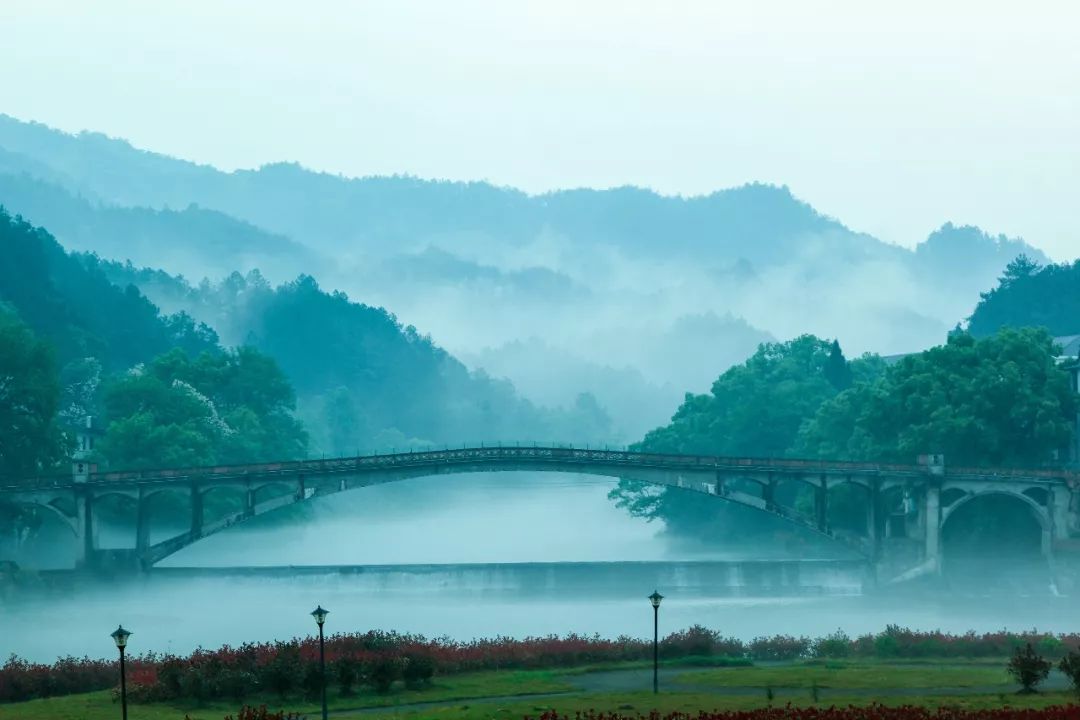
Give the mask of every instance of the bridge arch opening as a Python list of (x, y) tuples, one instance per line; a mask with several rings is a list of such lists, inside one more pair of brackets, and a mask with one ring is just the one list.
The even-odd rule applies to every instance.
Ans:
[(1046, 555), (1046, 517), (1042, 509), (1030, 497), (1012, 493), (990, 492), (970, 495), (954, 503), (944, 521), (941, 532), (943, 572), (957, 580), (983, 584), (998, 582), (1009, 584), (1033, 581), (1042, 582), (1048, 567)]
[(190, 528), (192, 508), (190, 490), (181, 488), (166, 488), (153, 492), (142, 499), (144, 518), (148, 525), (148, 541), (153, 544), (166, 540), (186, 531)]
[(837, 530), (844, 531), (865, 537), (870, 537), (871, 509), (870, 505), (872, 496), (870, 488), (858, 483), (847, 480), (843, 480), (835, 484), (829, 484), (827, 492), (827, 515), (829, 527)]
[(63, 503), (49, 502), (3, 502), (0, 506), (0, 559), (12, 560), (22, 567), (45, 569), (70, 567), (74, 562), (78, 549), (76, 521), (70, 508), (62, 507)]

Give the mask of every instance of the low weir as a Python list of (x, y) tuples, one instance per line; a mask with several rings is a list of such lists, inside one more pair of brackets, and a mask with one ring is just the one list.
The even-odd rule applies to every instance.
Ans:
[(588, 562), (311, 566), (199, 567), (160, 567), (150, 570), (150, 576), (176, 577), (257, 577), (290, 581), (302, 576), (314, 582), (345, 576), (358, 591), (426, 594), (445, 591), (482, 595), (525, 596), (562, 596), (568, 594), (620, 598), (651, 587), (677, 588), (682, 597), (824, 595), (860, 595), (869, 580), (867, 563), (855, 560), (770, 560), (704, 561)]

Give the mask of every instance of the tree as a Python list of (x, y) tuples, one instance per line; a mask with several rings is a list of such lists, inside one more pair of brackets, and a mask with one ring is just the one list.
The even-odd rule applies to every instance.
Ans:
[(929, 452), (942, 452), (952, 463), (968, 465), (1035, 465), (1055, 460), (1055, 454), (1069, 445), (1077, 404), (1066, 373), (1058, 364), (1052, 338), (1043, 330), (1005, 330), (981, 341), (965, 333), (952, 336), (947, 344), (903, 359), (873, 383), (861, 383), (827, 401), (800, 430), (795, 453), (821, 458), (900, 462), (912, 462), (917, 455)]
[(1038, 654), (1030, 642), (1022, 648), (1017, 648), (1007, 666), (1008, 673), (1022, 686), (1020, 692), (1026, 694), (1037, 693), (1036, 686), (1046, 679), (1051, 668), (1051, 663)]
[(38, 339), (14, 313), (0, 304), (0, 477), (19, 478), (55, 469), (68, 454), (68, 444), (56, 421), (60, 398), (60, 389), (53, 349), (49, 344)]
[(1045, 327), (1055, 336), (1080, 334), (1080, 260), (1071, 264), (1052, 264), (1042, 267), (1022, 254), (1007, 266), (996, 288), (981, 294), (980, 300), (968, 321), (968, 330), (977, 337), (986, 337), (1005, 327)]
[(291, 387), (273, 360), (253, 349), (242, 347), (232, 352), (203, 353), (193, 359), (178, 348), (112, 382), (106, 391), (105, 402), (109, 423), (98, 449), (101, 456), (111, 467), (124, 468), (251, 462), (302, 457), (306, 450), (307, 435), (293, 415), (295, 400)]
[(830, 348), (829, 356), (824, 368), (824, 376), (837, 391), (842, 391), (850, 387), (853, 381), (853, 374), (837, 340), (834, 340)]
[(1068, 678), (1072, 685), (1074, 692), (1080, 694), (1080, 652), (1071, 649), (1060, 661), (1058, 667), (1061, 672)]
[[(837, 383), (851, 382), (855, 376), (875, 377), (879, 369), (874, 359), (864, 358), (848, 364), (837, 344), (808, 334), (787, 342), (762, 344), (751, 359), (724, 372), (714, 383), (710, 395), (688, 395), (668, 425), (651, 431), (634, 449), (657, 452), (768, 457), (788, 457), (802, 424), (838, 392)], [(705, 503), (677, 489), (659, 489), (623, 479), (609, 496), (634, 516), (671, 521), (669, 525), (692, 534), (709, 525), (710, 532), (721, 531), (722, 526), (733, 532), (741, 523), (731, 523), (730, 508), (718, 503)]]

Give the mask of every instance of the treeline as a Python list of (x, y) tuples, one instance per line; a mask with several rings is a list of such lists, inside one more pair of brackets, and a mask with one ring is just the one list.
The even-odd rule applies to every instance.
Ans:
[[(1066, 371), (1058, 362), (1059, 349), (1045, 329), (1005, 329), (981, 339), (963, 331), (952, 334), (945, 345), (888, 362), (876, 356), (845, 360), (839, 344), (807, 335), (788, 342), (763, 344), (750, 359), (720, 375), (709, 394), (688, 395), (668, 425), (650, 432), (636, 447), (646, 451), (768, 457), (797, 457), (913, 464), (920, 453), (944, 453), (948, 464), (1034, 466), (1065, 462), (1077, 412), (1077, 400)], [(611, 497), (636, 516), (676, 521), (671, 526), (694, 533), (704, 526), (722, 526), (730, 512), (717, 504), (703, 504), (674, 489), (658, 492), (634, 482), (622, 481)], [(860, 525), (866, 518), (842, 498), (830, 508), (831, 523)], [(795, 506), (799, 498), (785, 498)]]
[(981, 294), (981, 299), (968, 322), (968, 329), (972, 334), (981, 337), (991, 334), (1004, 327), (1044, 327), (1055, 336), (1080, 335), (1080, 260), (1067, 264), (1048, 264), (1043, 266), (1023, 254), (1008, 265), (996, 288)]

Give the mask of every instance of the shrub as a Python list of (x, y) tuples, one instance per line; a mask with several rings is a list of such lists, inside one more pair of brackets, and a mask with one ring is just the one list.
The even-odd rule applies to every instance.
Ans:
[(304, 663), (301, 673), (301, 680), (300, 685), (305, 698), (311, 700), (317, 699), (321, 697), (323, 685), (323, 675), (320, 664), (315, 660)]
[(659, 653), (661, 657), (668, 658), (694, 656), (701, 656), (722, 655), (732, 657), (743, 657), (747, 650), (742, 642), (733, 638), (724, 638), (716, 631), (711, 630), (700, 625), (694, 625), (686, 630), (670, 634), (659, 643)]
[(1074, 651), (1069, 651), (1060, 661), (1058, 666), (1061, 672), (1069, 679), (1072, 684), (1074, 691), (1080, 694), (1080, 652)]
[(1051, 663), (1038, 654), (1031, 643), (1027, 643), (1023, 648), (1018, 648), (1008, 664), (1007, 669), (1010, 675), (1022, 686), (1020, 693), (1037, 693), (1036, 686), (1048, 677)]
[(384, 694), (390, 691), (394, 682), (401, 677), (401, 663), (399, 658), (386, 654), (379, 654), (367, 664), (365, 673), (367, 681), (377, 693)]
[(354, 688), (359, 678), (359, 664), (353, 657), (345, 656), (338, 659), (331, 664), (332, 672), (337, 682), (341, 696), (350, 696), (354, 694)]
[(263, 668), (260, 680), (264, 686), (278, 694), (279, 698), (283, 699), (294, 690), (301, 675), (301, 662), (299, 648), (293, 644), (278, 643), (273, 657)]
[(414, 689), (430, 685), (435, 672), (435, 662), (430, 656), (422, 655), (413, 655), (404, 657), (402, 667), (402, 677), (407, 688)]
[(818, 639), (813, 642), (811, 647), (812, 653), (815, 657), (822, 658), (843, 658), (848, 657), (851, 653), (852, 646), (851, 639), (842, 630), (838, 630), (832, 634)]
[(763, 637), (756, 638), (748, 645), (748, 653), (752, 659), (757, 660), (777, 661), (782, 660), (793, 660), (803, 656), (809, 652), (811, 643), (809, 639), (782, 635), (767, 638)]

